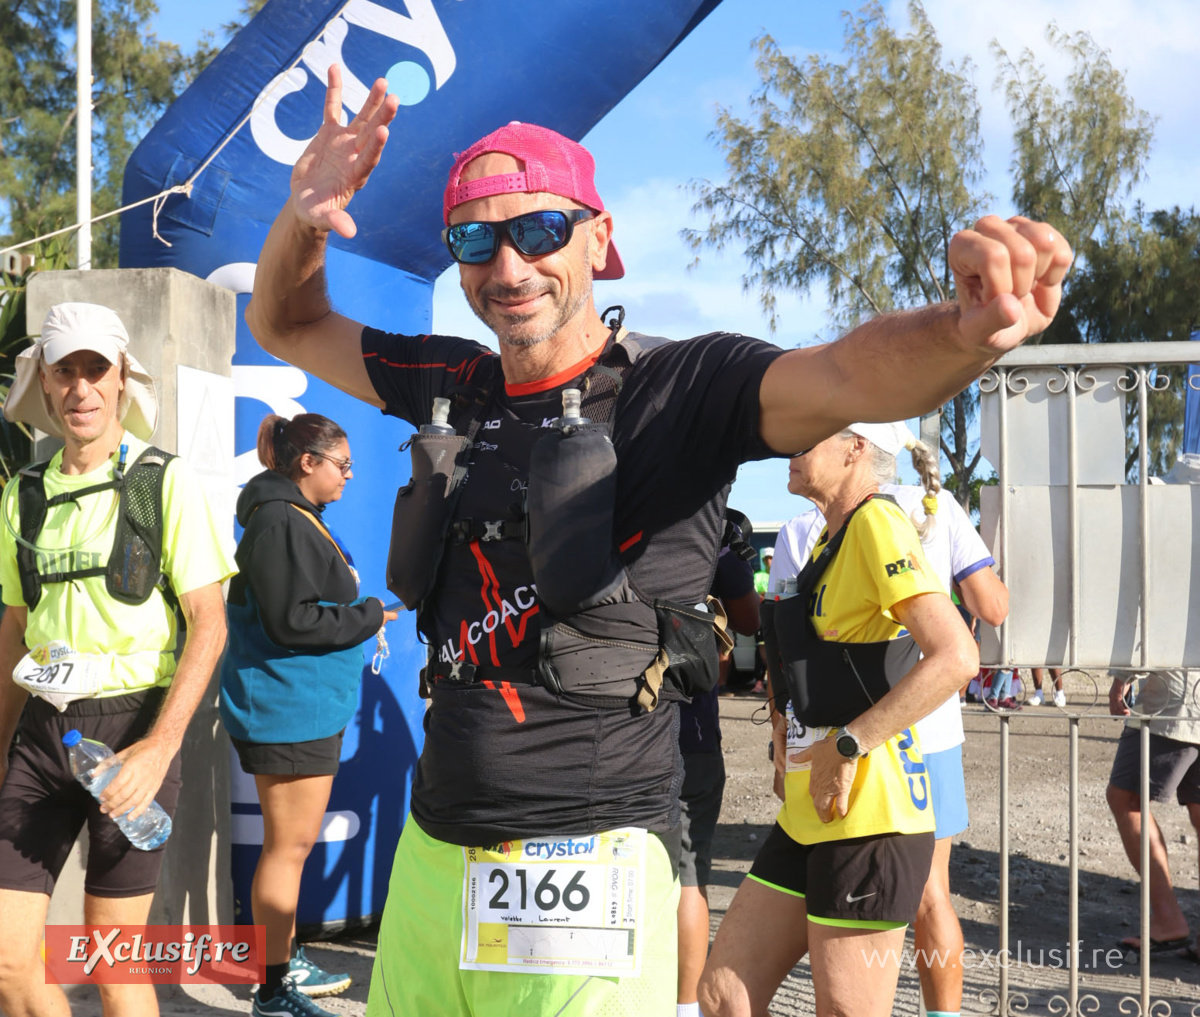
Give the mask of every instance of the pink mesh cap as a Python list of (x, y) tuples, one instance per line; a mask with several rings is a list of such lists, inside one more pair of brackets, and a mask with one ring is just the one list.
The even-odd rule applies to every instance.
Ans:
[[(549, 129), (536, 125), (514, 121), (479, 140), (457, 156), (450, 172), (444, 198), (444, 221), (448, 226), (451, 209), (473, 199), (499, 194), (545, 192), (563, 196), (598, 212), (604, 211), (604, 206), (594, 186), (594, 159), (583, 146)], [(525, 166), (521, 171), (460, 182), (462, 171), (469, 162), (484, 154), (493, 152), (510, 155)], [(618, 279), (624, 276), (623, 263), (610, 241), (605, 268), (595, 273), (596, 279)]]

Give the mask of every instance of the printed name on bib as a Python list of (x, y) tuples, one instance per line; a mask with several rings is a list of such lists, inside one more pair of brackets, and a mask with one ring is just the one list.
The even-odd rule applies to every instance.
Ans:
[(478, 970), (638, 976), (639, 972), (647, 835), (644, 829), (628, 828), (580, 837), (515, 839), (489, 848), (464, 847), (464, 927), (460, 968)]

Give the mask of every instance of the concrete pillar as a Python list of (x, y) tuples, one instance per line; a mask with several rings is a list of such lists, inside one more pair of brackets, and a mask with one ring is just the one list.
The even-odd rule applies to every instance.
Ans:
[[(130, 334), (130, 350), (154, 379), (159, 402), (159, 419), (152, 443), (182, 456), (201, 477), (217, 517), (233, 540), (233, 410), (232, 359), (235, 348), (236, 296), (230, 291), (173, 268), (43, 272), (33, 275), (27, 293), (27, 331), (36, 336), (48, 309), (59, 302), (83, 301), (106, 305), (118, 313)], [(156, 924), (232, 923), (233, 903), (230, 871), (229, 740), (218, 720), (215, 679), (188, 730), (182, 752), (183, 787), (149, 922)], [(51, 900), (49, 924), (81, 923), (87, 832), (73, 849)]]

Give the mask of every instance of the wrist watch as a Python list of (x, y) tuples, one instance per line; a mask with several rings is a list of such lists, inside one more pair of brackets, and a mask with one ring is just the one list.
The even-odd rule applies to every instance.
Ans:
[(835, 746), (840, 755), (847, 759), (859, 759), (868, 753), (863, 749), (856, 735), (851, 732), (848, 727), (843, 726), (834, 733)]

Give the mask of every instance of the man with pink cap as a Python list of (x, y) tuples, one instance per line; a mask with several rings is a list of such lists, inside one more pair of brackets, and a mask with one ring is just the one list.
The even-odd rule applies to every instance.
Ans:
[[(955, 238), (951, 252), (959, 301), (877, 318), (827, 346), (788, 351), (726, 332), (675, 343), (625, 331), (620, 308), (606, 322), (595, 306), (592, 281), (624, 275), (613, 244), (614, 220), (595, 191), (593, 158), (580, 145), (546, 128), (510, 122), (454, 158), (445, 195), (445, 241), (470, 306), (498, 339), (499, 353), (468, 339), (383, 333), (332, 311), (322, 268), (327, 234), (355, 235), (347, 206), (380, 159), (398, 103), (378, 80), (358, 117), (342, 127), (340, 71), (331, 67), (324, 125), (294, 168), (291, 193), (262, 250), (247, 320), (263, 348), (415, 426), (431, 423), (434, 399), (448, 398), (454, 472), (414, 481), (400, 492), (397, 519), (416, 501), (441, 504), (429, 491), (450, 492), (428, 582), (416, 581), (419, 553), (398, 557), (395, 527), (389, 574), (409, 589), (432, 654), (422, 676), (431, 699), (408, 823), (398, 845), (368, 1006), (370, 1014), (671, 1014), (675, 1001), (679, 762), (675, 703), (710, 681), (711, 618), (703, 608), (720, 542), (726, 497), (739, 463), (802, 451), (857, 419), (903, 419), (939, 405), (1054, 317), (1072, 252), (1060, 234), (1047, 225), (988, 217)], [(572, 513), (554, 514), (555, 492), (573, 491)], [(696, 655), (695, 669), (680, 641), (699, 626)], [(574, 449), (583, 450), (578, 470), (560, 463)], [(589, 598), (583, 578), (603, 575)]]

